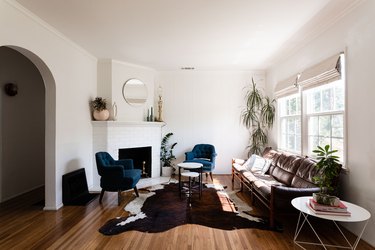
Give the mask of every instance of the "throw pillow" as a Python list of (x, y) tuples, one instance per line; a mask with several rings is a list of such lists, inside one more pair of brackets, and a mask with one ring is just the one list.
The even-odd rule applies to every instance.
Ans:
[(269, 167), (270, 167), (271, 161), (268, 160), (262, 157), (255, 154), (253, 154), (243, 165), (246, 169), (255, 173), (264, 174), (268, 171)]

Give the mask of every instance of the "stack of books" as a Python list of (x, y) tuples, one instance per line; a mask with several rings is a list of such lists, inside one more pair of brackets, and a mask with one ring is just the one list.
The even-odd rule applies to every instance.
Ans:
[(320, 215), (329, 215), (346, 216), (350, 216), (351, 214), (348, 210), (344, 203), (340, 201), (338, 206), (333, 206), (320, 204), (313, 200), (313, 198), (311, 198), (308, 203), (307, 205), (311, 211), (315, 214)]

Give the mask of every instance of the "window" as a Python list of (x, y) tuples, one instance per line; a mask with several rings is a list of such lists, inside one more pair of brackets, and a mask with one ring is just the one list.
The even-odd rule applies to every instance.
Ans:
[(344, 103), (344, 85), (341, 80), (332, 83), (311, 89), (304, 92), (306, 104), (307, 132), (307, 155), (312, 156), (314, 155), (312, 151), (319, 145), (330, 145), (330, 147), (338, 151), (337, 156), (339, 156), (342, 162), (344, 158), (344, 114), (345, 108)]
[[(331, 69), (328, 75), (325, 70), (324, 74), (316, 75), (317, 69), (322, 68), (322, 64), (313, 68), (308, 70), (306, 78), (300, 84), (298, 89), (291, 90), (289, 87), (286, 94), (285, 88), (279, 89), (282, 96), (277, 97), (278, 103), (278, 149), (296, 154), (305, 155), (312, 157), (316, 155), (312, 152), (318, 145), (323, 146), (328, 144), (333, 149), (338, 150), (336, 155), (340, 157), (340, 162), (345, 163), (345, 94), (344, 63), (343, 54), (336, 58), (335, 70)], [(299, 78), (294, 78), (296, 82)], [(331, 73), (331, 78), (328, 77)]]
[(301, 99), (299, 94), (295, 94), (284, 98), (280, 98), (278, 102), (279, 114), (280, 127), (279, 132), (279, 141), (280, 143), (279, 148), (285, 151), (289, 151), (295, 153), (301, 153)]

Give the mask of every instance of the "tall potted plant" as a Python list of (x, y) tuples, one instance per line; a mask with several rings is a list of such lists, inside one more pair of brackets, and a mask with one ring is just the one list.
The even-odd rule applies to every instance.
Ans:
[(101, 97), (97, 97), (90, 103), (93, 110), (93, 116), (95, 120), (102, 121), (108, 120), (109, 116), (109, 111), (108, 111), (106, 106), (107, 104), (106, 99), (105, 99)]
[(338, 156), (334, 155), (338, 150), (330, 150), (330, 146), (328, 144), (323, 148), (319, 146), (312, 152), (317, 154), (317, 159), (319, 160), (316, 165), (316, 166), (319, 171), (317, 175), (313, 179), (315, 183), (319, 185), (321, 192), (313, 194), (314, 200), (319, 203), (329, 205), (336, 205), (338, 202), (338, 198), (332, 195), (336, 191), (333, 185), (336, 181), (340, 173), (341, 167)]
[(177, 144), (177, 142), (171, 144), (170, 145), (169, 140), (173, 134), (172, 132), (166, 134), (163, 138), (161, 142), (161, 150), (160, 159), (162, 162), (162, 176), (171, 176), (172, 173), (174, 169), (173, 166), (173, 160), (177, 158), (174, 156), (173, 151), (174, 148)]
[(264, 96), (262, 92), (257, 88), (253, 78), (252, 79), (252, 84), (245, 95), (246, 105), (244, 109), (241, 114), (241, 121), (246, 127), (249, 131), (250, 135), (248, 148), (249, 148), (248, 154), (260, 154), (266, 145), (268, 141), (267, 133), (269, 129), (273, 126), (275, 115), (275, 99), (271, 100), (268, 96)]

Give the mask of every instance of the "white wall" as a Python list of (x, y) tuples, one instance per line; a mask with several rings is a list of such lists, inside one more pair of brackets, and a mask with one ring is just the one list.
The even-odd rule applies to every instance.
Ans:
[(244, 96), (245, 92), (244, 87), (251, 83), (251, 79), (253, 76), (259, 87), (264, 86), (265, 79), (263, 72), (240, 71), (200, 71), (165, 71), (159, 72), (156, 79), (155, 90), (160, 84), (163, 89), (163, 119), (167, 124), (163, 129), (164, 134), (171, 132), (175, 133), (170, 142), (178, 142), (174, 152), (177, 158), (176, 162), (180, 162), (184, 160), (186, 150), (190, 151), (195, 144), (204, 143), (213, 144), (218, 154), (217, 159), (215, 173), (220, 174), (229, 174), (231, 171), (231, 158), (236, 157), (246, 158), (246, 148), (248, 141), (248, 132), (240, 122), (240, 114), (244, 104)]
[(96, 96), (96, 86), (97, 60), (86, 52), (72, 43), (43, 22), (21, 7), (13, 0), (0, 0), (0, 46), (6, 45), (17, 46), (31, 52), (30, 54), (39, 57), (51, 72), (52, 77), (48, 77), (41, 72), (46, 85), (46, 118), (46, 209), (56, 209), (62, 205), (62, 174), (85, 166), (89, 186), (92, 185), (92, 135), (91, 116), (89, 110), (89, 100)]
[[(277, 82), (336, 53), (346, 49), (347, 75), (347, 146), (348, 150), (347, 155), (349, 172), (343, 176), (342, 185), (344, 199), (364, 207), (372, 213), (372, 217), (363, 236), (364, 240), (375, 246), (375, 205), (375, 169), (374, 165), (375, 159), (375, 134), (374, 130), (375, 122), (375, 111), (372, 107), (375, 91), (374, 77), (375, 37), (375, 17), (374, 13), (375, 7), (375, 1), (366, 1), (351, 13), (294, 55), (279, 63), (267, 71), (267, 89), (273, 90)], [(357, 233), (362, 225), (358, 224), (347, 224), (349, 229)], [(275, 131), (272, 137), (273, 146), (277, 145), (277, 138)]]
[(33, 63), (20, 53), (12, 49), (5, 47), (0, 47), (0, 85), (2, 91), (5, 84), (10, 83), (17, 84), (19, 90), (17, 95), (13, 96), (8, 96), (3, 90), (1, 94), (0, 114), (1, 130), (0, 135), (1, 139), (2, 155), (0, 159), (0, 180), (1, 184), (0, 191), (0, 202), (4, 201), (44, 185), (45, 159), (44, 161), (45, 147), (45, 116), (44, 112), (45, 108), (45, 89), (43, 80), (40, 73)]

